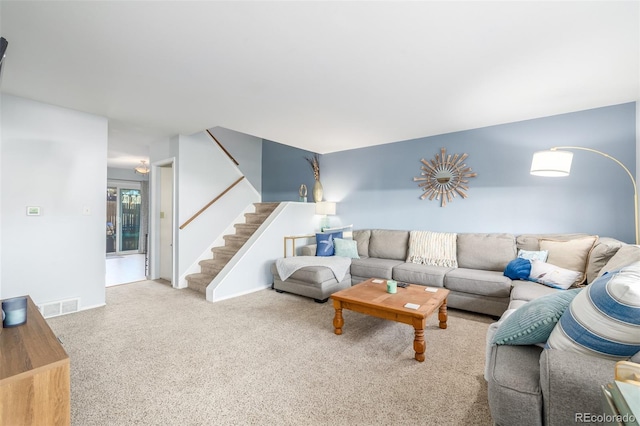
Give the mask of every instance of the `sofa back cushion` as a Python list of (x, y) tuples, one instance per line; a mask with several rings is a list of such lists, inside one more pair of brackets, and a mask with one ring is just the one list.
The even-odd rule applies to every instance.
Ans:
[(458, 266), (462, 268), (496, 271), (503, 271), (511, 260), (515, 259), (517, 254), (516, 249), (516, 240), (514, 235), (505, 233), (460, 233), (457, 237), (457, 252)]
[(546, 262), (559, 267), (582, 273), (576, 284), (589, 283), (595, 279), (599, 271), (617, 250), (616, 245), (616, 240), (609, 238), (603, 239), (603, 246), (599, 247), (600, 239), (594, 235), (577, 233), (573, 234), (528, 234), (518, 235), (516, 243), (519, 250), (547, 250), (549, 254)]
[(599, 271), (597, 277), (599, 277), (608, 272), (612, 272), (634, 263), (640, 262), (640, 247), (634, 245), (624, 244), (619, 249)]
[(352, 234), (352, 238), (357, 242), (357, 249), (359, 257), (364, 258), (369, 257), (369, 243), (371, 234), (371, 230), (354, 230)]
[[(587, 281), (588, 285), (598, 277), (601, 270), (618, 251), (624, 243), (616, 239), (607, 237), (600, 237), (598, 240), (592, 250), (590, 255), (586, 271)], [(627, 262), (632, 264), (632, 261)]]
[(406, 260), (409, 240), (409, 231), (391, 230), (385, 230), (375, 229), (371, 231), (371, 236), (369, 242), (369, 257), (398, 260)]
[(536, 251), (540, 250), (540, 240), (544, 239), (548, 240), (567, 241), (579, 238), (583, 238), (589, 236), (589, 234), (583, 233), (552, 233), (548, 234), (522, 234), (517, 236), (516, 240), (517, 250), (527, 250)]

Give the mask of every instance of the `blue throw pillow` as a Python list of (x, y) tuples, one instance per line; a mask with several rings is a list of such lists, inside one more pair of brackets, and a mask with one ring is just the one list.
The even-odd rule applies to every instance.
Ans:
[(528, 345), (540, 343), (546, 343), (554, 328), (572, 301), (582, 289), (578, 288), (546, 295), (528, 302), (517, 309), (502, 322), (496, 332), (493, 343), (499, 345)]
[(316, 251), (316, 256), (333, 256), (335, 252), (334, 238), (343, 238), (343, 232), (337, 232), (335, 233), (316, 233), (316, 242), (317, 246)]
[(531, 270), (531, 261), (527, 259), (521, 258), (516, 258), (508, 263), (506, 267), (503, 275), (513, 280), (528, 280)]

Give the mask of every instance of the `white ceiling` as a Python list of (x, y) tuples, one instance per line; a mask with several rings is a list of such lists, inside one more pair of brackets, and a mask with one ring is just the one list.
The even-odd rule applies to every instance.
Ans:
[(148, 145), (169, 135), (194, 133), (216, 125), (315, 152), (326, 153), (639, 100), (640, 14), (639, 1), (406, 1), (282, 1), (1, 1), (0, 6), (0, 34), (10, 41), (1, 84), (3, 92), (109, 117), (109, 165), (129, 166), (148, 155)]

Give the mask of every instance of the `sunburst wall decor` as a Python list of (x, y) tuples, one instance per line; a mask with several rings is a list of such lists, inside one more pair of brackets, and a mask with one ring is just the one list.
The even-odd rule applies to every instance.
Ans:
[(468, 185), (469, 179), (478, 176), (464, 162), (468, 155), (464, 154), (446, 155), (446, 148), (441, 148), (441, 153), (435, 155), (433, 160), (428, 161), (421, 158), (421, 176), (413, 178), (414, 182), (419, 182), (418, 185), (423, 192), (419, 199), (439, 200), (442, 207), (446, 206), (447, 202), (451, 203), (458, 193), (462, 198), (467, 198)]

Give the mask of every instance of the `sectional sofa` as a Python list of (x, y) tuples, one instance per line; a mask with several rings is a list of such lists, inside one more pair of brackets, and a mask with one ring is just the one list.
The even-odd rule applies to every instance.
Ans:
[[(285, 280), (280, 279), (275, 263), (271, 269), (274, 280), (274, 289), (314, 298), (318, 301), (324, 301), (334, 292), (370, 278), (390, 279), (421, 285), (447, 288), (450, 292), (447, 303), (451, 307), (500, 317), (510, 305), (515, 282), (504, 275), (505, 268), (517, 255), (519, 250), (538, 250), (540, 239), (563, 241), (584, 238), (587, 234), (539, 234), (516, 235), (504, 233), (458, 233), (456, 239), (457, 267), (428, 265), (407, 262), (410, 249), (410, 231), (398, 230), (368, 229), (353, 231), (352, 238), (356, 241), (358, 258), (352, 258), (349, 272), (341, 281), (337, 281), (330, 269), (320, 266), (308, 266), (297, 271)], [(591, 251), (591, 260), (583, 266), (587, 277), (595, 277), (598, 271), (623, 243), (611, 238), (598, 238)], [(524, 302), (545, 293), (547, 287), (542, 285), (519, 286), (514, 296)], [(301, 255), (316, 256), (316, 244), (302, 247)]]
[[(457, 266), (434, 266), (407, 262), (411, 241), (411, 231), (370, 229), (353, 231), (357, 252), (344, 279), (337, 281), (330, 269), (320, 266), (303, 267), (284, 280), (280, 278), (276, 266), (272, 267), (275, 290), (298, 293), (323, 302), (333, 292), (373, 277), (450, 289), (447, 305), (451, 307), (490, 315), (500, 319), (489, 327), (487, 338), (485, 375), (491, 412), (495, 425), (562, 425), (575, 423), (586, 416), (602, 414), (600, 385), (612, 381), (615, 361), (570, 351), (544, 349), (542, 344), (511, 345), (507, 344), (495, 345), (494, 336), (510, 315), (537, 299), (564, 291), (527, 280), (513, 280), (505, 276), (505, 268), (517, 257), (520, 250), (532, 252), (539, 251), (543, 245), (558, 250), (555, 260), (581, 265), (584, 281), (573, 292), (578, 292), (603, 275), (640, 260), (640, 247), (629, 245), (612, 238), (590, 236), (586, 234), (537, 234), (515, 235), (504, 233), (461, 233), (456, 236)], [(315, 256), (316, 245), (302, 247), (302, 256)], [(640, 362), (640, 352), (633, 357), (634, 362)]]

